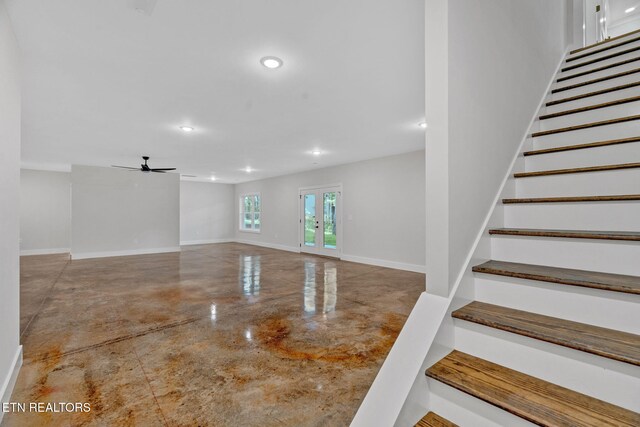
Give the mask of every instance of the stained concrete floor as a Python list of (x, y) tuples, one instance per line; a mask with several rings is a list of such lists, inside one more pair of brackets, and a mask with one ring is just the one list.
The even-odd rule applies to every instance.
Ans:
[(89, 413), (6, 413), (2, 426), (75, 425), (204, 426), (348, 426), (424, 286), (425, 275), (234, 243), (183, 247), (182, 253), (175, 253), (70, 261), (63, 255), (31, 256), (21, 258), (21, 338), (24, 349), (24, 362), (12, 398), (13, 402), (87, 402), (92, 406)]

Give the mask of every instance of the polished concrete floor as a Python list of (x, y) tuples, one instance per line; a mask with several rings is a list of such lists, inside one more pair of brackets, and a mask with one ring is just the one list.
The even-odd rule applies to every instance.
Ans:
[(21, 261), (21, 335), (25, 360), (12, 397), (13, 402), (86, 402), (92, 405), (89, 413), (6, 413), (2, 426), (60, 425), (221, 426), (346, 426), (350, 422), (424, 286), (425, 275), (233, 243), (184, 247), (181, 253), (160, 254), (72, 261), (61, 255), (23, 257)]

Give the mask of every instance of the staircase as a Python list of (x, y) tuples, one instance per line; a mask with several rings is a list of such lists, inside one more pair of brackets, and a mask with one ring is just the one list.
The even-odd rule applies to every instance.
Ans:
[(430, 411), (417, 426), (640, 426), (640, 219), (640, 32), (636, 32), (569, 53), (562, 64), (508, 185), (515, 187), (515, 197), (502, 199), (495, 209), (501, 226), (488, 229), (491, 259), (473, 266), (471, 291), (454, 300), (451, 314), (455, 348), (427, 369)]

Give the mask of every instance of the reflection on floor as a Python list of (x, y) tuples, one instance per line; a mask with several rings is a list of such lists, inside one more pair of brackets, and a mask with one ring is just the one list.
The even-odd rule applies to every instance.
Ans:
[(424, 286), (425, 275), (239, 244), (231, 243), (184, 247), (182, 253), (160, 254), (72, 261), (61, 255), (35, 256), (22, 258), (21, 329), (25, 360), (11, 401), (16, 402), (88, 402), (92, 407), (89, 413), (6, 413), (2, 426), (33, 425), (239, 425), (343, 426), (348, 425)]

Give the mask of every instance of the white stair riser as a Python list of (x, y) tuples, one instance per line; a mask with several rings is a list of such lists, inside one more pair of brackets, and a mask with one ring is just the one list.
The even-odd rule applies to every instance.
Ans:
[(584, 124), (599, 121), (612, 119), (640, 114), (640, 101), (635, 101), (617, 105), (605, 107), (594, 110), (570, 114), (543, 120), (539, 120), (539, 130), (548, 130)]
[(457, 425), (464, 427), (502, 427), (506, 426), (513, 427), (532, 427), (536, 425), (499, 408), (467, 394), (434, 379), (428, 379), (430, 393), (429, 398), (429, 406), (432, 411), (449, 420)]
[(640, 296), (604, 290), (586, 288), (576, 286), (493, 275), (476, 273), (475, 280), (475, 299), (479, 301), (573, 321), (636, 334), (640, 334)]
[(640, 276), (640, 243), (634, 242), (582, 239), (546, 238), (537, 237), (493, 236), (491, 240), (492, 258), (497, 260), (587, 270)]
[(614, 229), (620, 231), (640, 231), (640, 201), (628, 201), (626, 202), (595, 202), (520, 204), (510, 204), (504, 206), (505, 228), (535, 228), (601, 230)]
[[(589, 70), (619, 63), (640, 56), (640, 51), (634, 51), (629, 53), (628, 53), (611, 58), (586, 65), (579, 66), (567, 71), (563, 71), (559, 77), (563, 77), (567, 73), (573, 74)], [(589, 62), (592, 59), (588, 58), (584, 58), (573, 63), (569, 64), (563, 64), (562, 68), (571, 67)], [(612, 70), (616, 69), (614, 67)]]
[(564, 132), (541, 136), (533, 138), (533, 149), (540, 149), (549, 148), (567, 145), (579, 144), (592, 141), (608, 140), (626, 138), (637, 136), (640, 132), (640, 119), (621, 123), (605, 125), (577, 130), (568, 131)]
[[(574, 150), (552, 153), (529, 156), (525, 156), (525, 171), (546, 170), (568, 168), (591, 166), (601, 164), (617, 164), (640, 161), (640, 141), (636, 142), (620, 144), (594, 148)], [(595, 141), (583, 141), (586, 143)]]
[[(598, 71), (594, 71), (584, 74), (582, 71), (573, 73), (569, 72), (560, 74), (556, 76), (552, 85), (552, 89), (563, 87), (585, 82), (589, 82), (606, 77), (611, 77), (611, 78), (605, 81), (617, 81), (624, 77), (612, 77), (624, 73), (636, 70), (640, 67), (640, 54), (637, 60), (631, 61), (614, 67), (608, 68)], [(600, 83), (591, 83), (587, 86), (593, 86)]]
[[(579, 196), (621, 194), (640, 194), (640, 168), (607, 171), (591, 172), (519, 178), (515, 179), (516, 185), (516, 194), (518, 198), (541, 197), (554, 197), (570, 195)], [(635, 159), (640, 162), (640, 158)]]
[(617, 43), (631, 39), (636, 38), (640, 33), (631, 32), (620, 37), (614, 40), (611, 40), (607, 42), (590, 46), (589, 48), (585, 49), (579, 51), (569, 55), (570, 56), (577, 56), (586, 53), (595, 51), (612, 44), (617, 44)]
[(599, 95), (591, 96), (574, 101), (570, 101), (542, 108), (539, 115), (547, 114), (551, 114), (577, 108), (581, 108), (596, 104), (611, 102), (621, 99), (640, 96), (640, 85), (626, 89), (619, 90)]
[[(597, 53), (593, 53), (593, 51), (600, 50), (606, 46), (601, 46), (598, 48), (592, 50), (591, 52), (587, 51), (577, 53), (573, 55), (569, 55), (566, 59), (575, 59), (569, 62), (565, 60), (565, 64), (568, 65), (585, 61), (593, 59), (601, 58), (612, 54), (617, 53), (640, 46), (640, 39), (614, 48), (610, 47), (602, 52)], [(623, 40), (610, 43), (613, 45), (623, 42)], [(637, 33), (635, 37), (631, 37), (628, 39), (634, 39), (638, 38)], [(577, 58), (586, 54), (590, 55), (581, 58)]]
[[(614, 87), (638, 81), (640, 74), (639, 72), (594, 83), (549, 94), (549, 99), (546, 101), (556, 100), (583, 94)], [(584, 77), (569, 80), (555, 84), (552, 89), (567, 87), (582, 82), (579, 80), (586, 81), (590, 81), (599, 77), (590, 78), (584, 78), (588, 76), (582, 76)], [(640, 68), (640, 59), (635, 65), (632, 69)], [(607, 73), (600, 77), (609, 76), (617, 73)], [(623, 70), (619, 72), (626, 71), (627, 70)]]
[(538, 378), (605, 401), (636, 411), (640, 410), (640, 400), (636, 398), (640, 393), (640, 377), (631, 374), (637, 367), (564, 347), (460, 320), (456, 320), (456, 348), (461, 351)]

